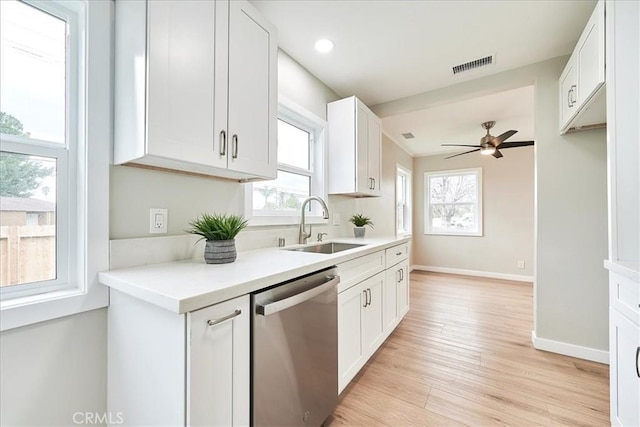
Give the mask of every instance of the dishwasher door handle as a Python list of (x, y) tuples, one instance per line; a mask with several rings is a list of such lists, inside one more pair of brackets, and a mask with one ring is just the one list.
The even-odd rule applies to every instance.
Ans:
[(336, 286), (340, 281), (339, 276), (326, 276), (329, 280), (313, 288), (287, 298), (262, 305), (258, 304), (256, 306), (256, 313), (260, 315), (267, 316), (281, 311), (308, 300), (325, 292)]

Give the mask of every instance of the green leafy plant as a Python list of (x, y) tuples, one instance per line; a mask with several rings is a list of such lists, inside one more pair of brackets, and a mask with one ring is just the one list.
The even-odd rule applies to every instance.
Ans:
[(233, 240), (237, 234), (247, 226), (248, 222), (242, 216), (230, 214), (211, 214), (203, 213), (201, 216), (189, 223), (191, 228), (187, 230), (188, 233), (202, 236), (202, 239), (211, 240)]
[(349, 222), (353, 223), (355, 227), (363, 227), (367, 225), (369, 225), (372, 229), (373, 227), (373, 223), (370, 218), (361, 214), (354, 214), (349, 220)]

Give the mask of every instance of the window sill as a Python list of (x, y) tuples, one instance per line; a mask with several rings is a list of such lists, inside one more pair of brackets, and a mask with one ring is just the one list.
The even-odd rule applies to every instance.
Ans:
[(462, 232), (456, 232), (444, 231), (440, 232), (428, 231), (423, 234), (427, 235), (431, 235), (450, 236), (457, 236), (478, 237), (482, 237), (484, 233), (480, 232), (468, 232), (470, 233)]
[(52, 292), (20, 298), (11, 299), (0, 303), (0, 331), (4, 331), (79, 313), (108, 306), (108, 287), (96, 284), (89, 293), (75, 289)]

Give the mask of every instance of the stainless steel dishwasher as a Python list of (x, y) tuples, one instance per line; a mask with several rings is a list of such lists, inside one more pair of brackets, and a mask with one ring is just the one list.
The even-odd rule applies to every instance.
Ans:
[(320, 426), (336, 407), (338, 394), (337, 349), (337, 285), (339, 281), (336, 268), (332, 267), (286, 282), (252, 295), (252, 426)]

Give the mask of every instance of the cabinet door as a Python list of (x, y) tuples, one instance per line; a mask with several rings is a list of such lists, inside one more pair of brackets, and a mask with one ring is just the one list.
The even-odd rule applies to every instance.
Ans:
[(250, 322), (249, 295), (241, 297), (208, 307), (188, 314), (188, 331), (190, 343), (187, 347), (187, 375), (188, 379), (187, 394), (187, 426), (223, 426), (248, 425), (250, 420)]
[(366, 305), (363, 309), (362, 322), (362, 331), (363, 351), (366, 359), (373, 354), (384, 340), (383, 307), (383, 287), (386, 273), (382, 272), (362, 282), (362, 285), (368, 295), (368, 300)]
[(576, 51), (577, 83), (577, 105), (580, 106), (585, 102), (598, 90), (605, 80), (605, 62), (604, 11), (604, 2), (600, 1), (596, 6), (592, 15), (586, 26), (578, 43)]
[(363, 362), (363, 357), (361, 333), (361, 319), (363, 307), (365, 302), (364, 287), (360, 284), (338, 294), (338, 370), (339, 374), (338, 387), (340, 393), (356, 374), (359, 370)]
[(370, 113), (368, 119), (368, 165), (369, 177), (372, 179), (371, 194), (376, 195), (381, 195), (381, 150), (382, 146), (381, 135), (381, 127), (379, 119)]
[(397, 288), (401, 278), (400, 265), (395, 265), (386, 270), (386, 276), (383, 291), (383, 310), (384, 332), (387, 337), (393, 330), (397, 324), (398, 320), (398, 310), (399, 304), (397, 299), (398, 295)]
[(566, 66), (560, 78), (560, 129), (564, 128), (565, 126), (573, 116), (577, 109), (576, 105), (577, 99), (577, 80), (575, 62), (574, 56), (572, 56)]
[(397, 303), (398, 323), (409, 310), (410, 290), (409, 265), (408, 260), (407, 260), (398, 265), (400, 276), (400, 280), (398, 281), (396, 289), (397, 293)]
[[(147, 124), (147, 150), (149, 154), (164, 158), (200, 164), (226, 167), (226, 159), (220, 159), (216, 154), (218, 139), (214, 133), (213, 117), (222, 125), (226, 122), (225, 111), (216, 116), (214, 98), (226, 98), (226, 86), (218, 87), (213, 84), (216, 71), (216, 58), (226, 54), (226, 48), (215, 42), (219, 34), (216, 23), (225, 16), (218, 16), (219, 2), (187, 1), (148, 1), (148, 53)], [(133, 63), (134, 67), (145, 67), (145, 63)], [(144, 104), (145, 99), (139, 99), (134, 102)]]
[(615, 309), (610, 308), (610, 355), (611, 419), (612, 425), (627, 426), (640, 426), (640, 363), (639, 359), (640, 345), (640, 327), (632, 322)]
[(356, 139), (355, 143), (356, 159), (356, 186), (357, 192), (367, 194), (372, 192), (373, 186), (372, 178), (369, 172), (368, 162), (369, 138), (369, 123), (368, 110), (361, 101), (356, 100), (356, 118)]
[(257, 10), (246, 1), (230, 1), (229, 36), (229, 80), (228, 107), (229, 169), (268, 178), (276, 178), (277, 77), (277, 44), (275, 28), (259, 14)]

